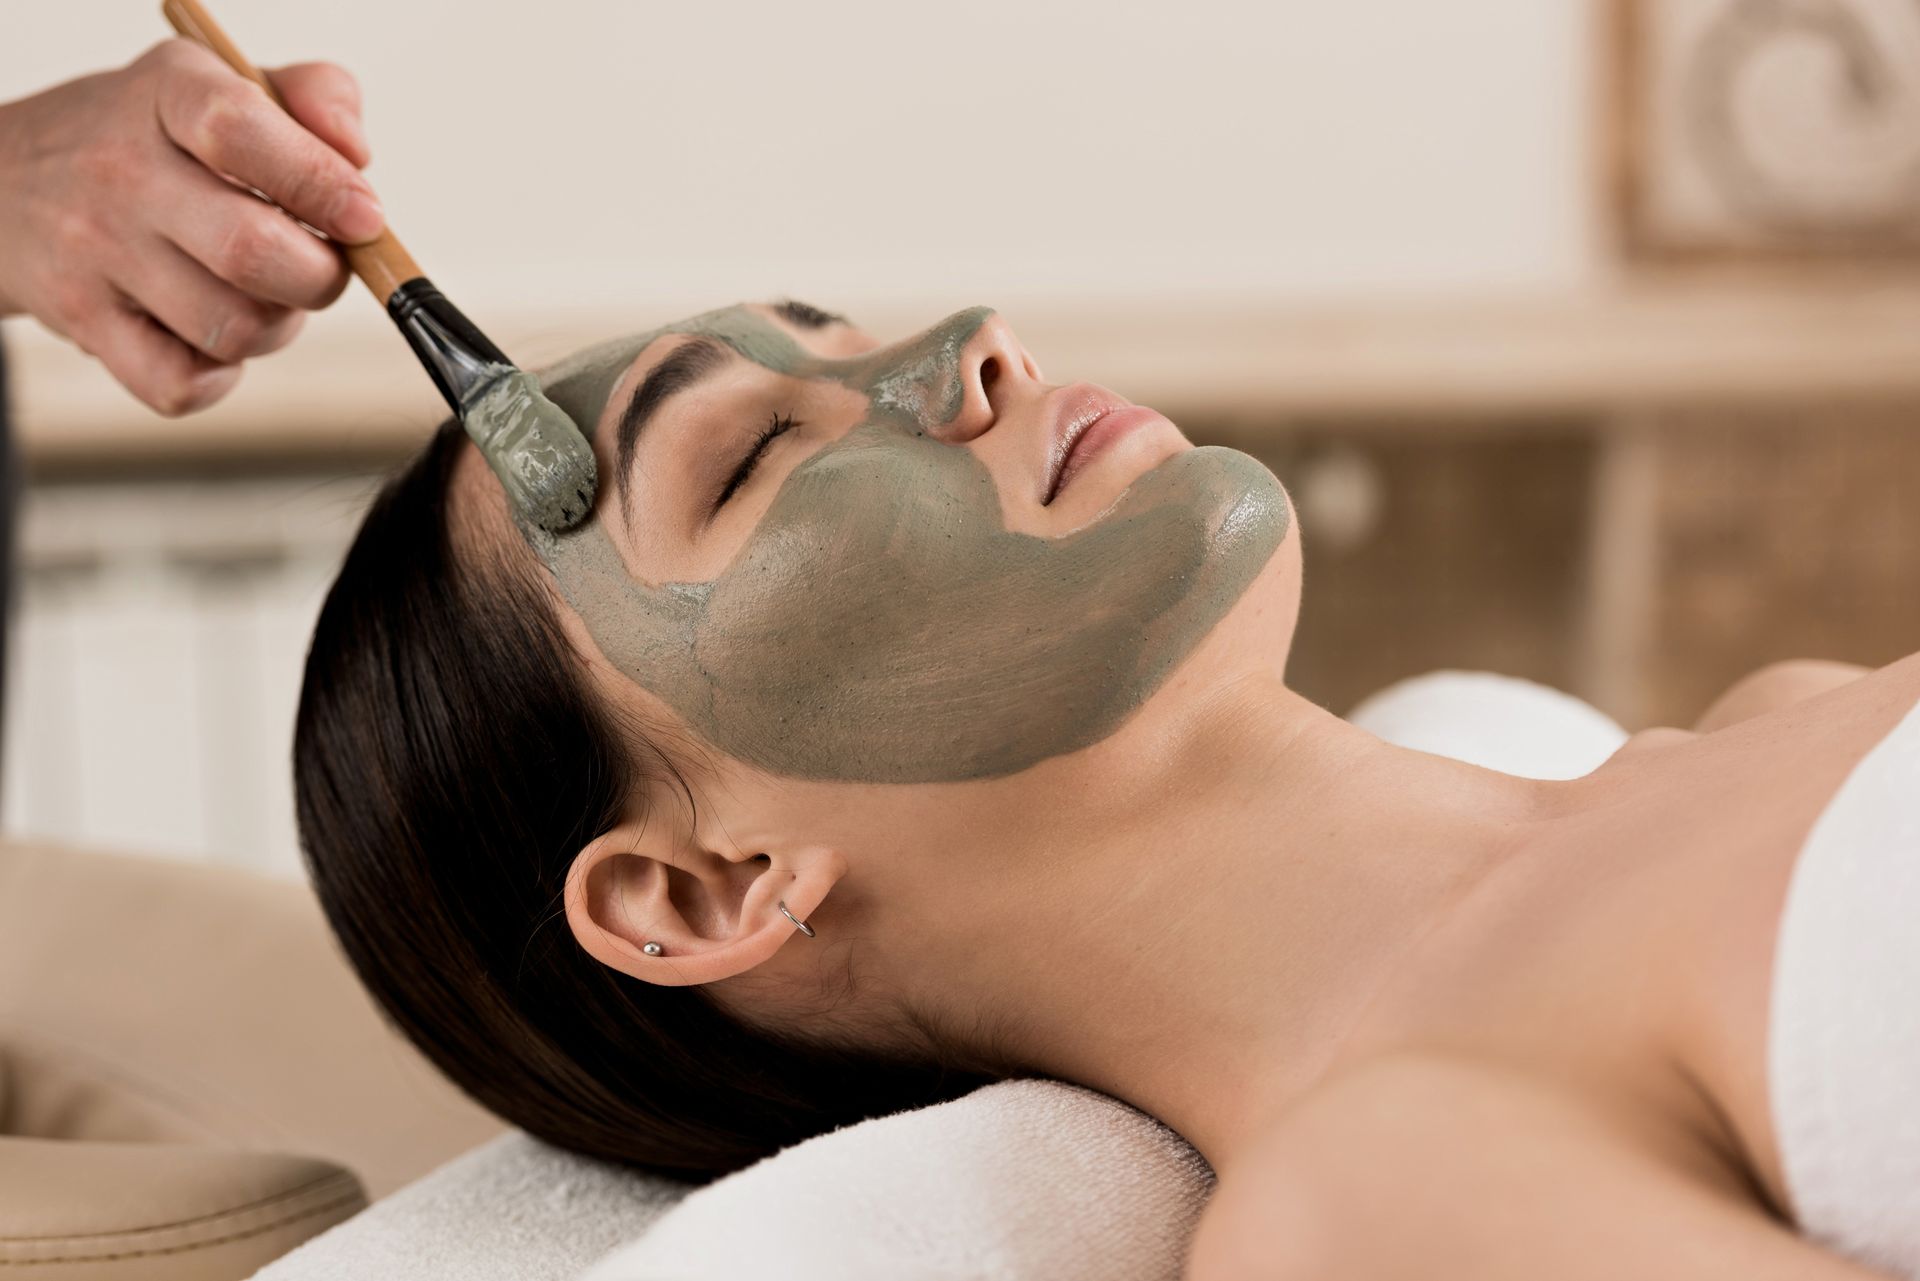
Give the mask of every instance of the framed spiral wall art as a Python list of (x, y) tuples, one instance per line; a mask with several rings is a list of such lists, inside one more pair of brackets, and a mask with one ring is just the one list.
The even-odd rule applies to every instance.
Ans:
[(1628, 258), (1644, 260), (1719, 258), (1859, 258), (1920, 260), (1920, 0), (1603, 0), (1610, 8), (1610, 127), (1608, 166), (1619, 241)]

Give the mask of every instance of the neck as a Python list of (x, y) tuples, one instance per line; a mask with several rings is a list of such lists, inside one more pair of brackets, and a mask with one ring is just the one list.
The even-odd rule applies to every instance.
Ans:
[(915, 961), (901, 974), (908, 997), (948, 1027), (993, 1026), (1004, 1049), (1030, 1073), (1078, 1082), (1124, 1100), (1176, 1128), (1221, 1172), (1264, 1122), (1327, 1073), (1374, 994), (1398, 973), (1413, 948), (1475, 886), (1538, 836), (1566, 785), (1524, 779), (1388, 744), (1326, 712), (1266, 674), (1241, 678), (1203, 701), (1168, 739), (1153, 779), (1118, 780), (1099, 797), (1075, 803), (987, 851), (948, 858), (914, 898), (966, 907), (916, 921)]

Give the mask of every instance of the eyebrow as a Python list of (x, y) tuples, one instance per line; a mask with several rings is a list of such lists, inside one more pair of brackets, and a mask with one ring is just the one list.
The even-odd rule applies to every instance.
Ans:
[(696, 337), (674, 350), (647, 373), (622, 411), (615, 433), (616, 481), (623, 518), (630, 520), (628, 480), (642, 433), (668, 399), (693, 387), (727, 364), (733, 358), (731, 349), (718, 341), (704, 337)]

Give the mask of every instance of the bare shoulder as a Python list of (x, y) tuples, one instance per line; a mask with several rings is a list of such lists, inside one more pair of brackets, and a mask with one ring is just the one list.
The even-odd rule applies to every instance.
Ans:
[(1613, 754), (1614, 759), (1632, 757), (1696, 739), (1733, 725), (1791, 707), (1857, 682), (1887, 668), (1875, 669), (1852, 663), (1817, 659), (1791, 659), (1770, 663), (1731, 683), (1699, 716), (1690, 727), (1658, 726), (1642, 729), (1630, 735)]
[(1796, 659), (1774, 662), (1758, 669), (1730, 685), (1700, 716), (1693, 727), (1699, 732), (1706, 733), (1801, 702), (1858, 680), (1876, 670), (1858, 664), (1818, 659)]
[(1599, 1112), (1523, 1076), (1463, 1060), (1407, 1053), (1369, 1061), (1334, 1076), (1286, 1114), (1222, 1177), (1193, 1241), (1185, 1281), (1394, 1280), (1601, 1278), (1686, 1275), (1755, 1278), (1866, 1278), (1874, 1275), (1812, 1246), (1752, 1206), (1652, 1155)]

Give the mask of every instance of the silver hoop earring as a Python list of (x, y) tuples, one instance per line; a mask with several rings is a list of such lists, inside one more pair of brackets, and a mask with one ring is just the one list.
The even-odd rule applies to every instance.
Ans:
[(791, 920), (802, 933), (811, 938), (816, 936), (814, 929), (794, 916), (787, 908), (783, 900), (778, 902), (779, 910)]

